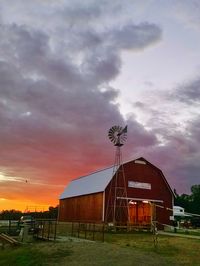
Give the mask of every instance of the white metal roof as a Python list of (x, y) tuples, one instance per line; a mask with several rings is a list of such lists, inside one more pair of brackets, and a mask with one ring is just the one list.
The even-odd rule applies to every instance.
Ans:
[(112, 178), (113, 174), (113, 167), (111, 167), (88, 175), (74, 180), (70, 182), (70, 183), (65, 189), (63, 193), (61, 194), (59, 199), (63, 199), (78, 196), (94, 193), (100, 192), (104, 191), (108, 184)]

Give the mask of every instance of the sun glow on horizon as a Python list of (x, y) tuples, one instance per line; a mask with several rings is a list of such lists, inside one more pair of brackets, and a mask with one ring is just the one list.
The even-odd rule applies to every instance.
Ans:
[(37, 212), (44, 211), (48, 210), (50, 206), (56, 207), (58, 204), (57, 202), (53, 202), (49, 204), (42, 204), (44, 203), (39, 204), (30, 200), (24, 201), (7, 199), (5, 198), (0, 198), (0, 212), (4, 210), (16, 210), (24, 212), (39, 211)]

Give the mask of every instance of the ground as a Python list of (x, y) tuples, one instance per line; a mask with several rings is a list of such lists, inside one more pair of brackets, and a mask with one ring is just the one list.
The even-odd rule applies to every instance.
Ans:
[(108, 266), (115, 266), (154, 265), (152, 266), (161, 265), (193, 265), (191, 266), (200, 265), (200, 256), (199, 252), (200, 248), (200, 240), (166, 236), (158, 236), (158, 246), (154, 248), (152, 234), (137, 233), (135, 234), (109, 234), (105, 236), (105, 242), (81, 241), (77, 242), (72, 239), (67, 241), (51, 242), (35, 242), (31, 244), (27, 244), (17, 248), (13, 248), (7, 247), (0, 252), (0, 265), (3, 266), (7, 265), (14, 266), (50, 265), (54, 266), (58, 265), (77, 266)]

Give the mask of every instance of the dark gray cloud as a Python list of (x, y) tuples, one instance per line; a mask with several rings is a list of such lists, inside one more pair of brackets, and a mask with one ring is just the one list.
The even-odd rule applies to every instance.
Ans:
[[(160, 133), (166, 141), (164, 145), (148, 146), (140, 150), (144, 157), (157, 166), (161, 169), (166, 177), (172, 188), (176, 188), (179, 193), (190, 193), (190, 187), (195, 184), (199, 184), (200, 180), (199, 172), (200, 168), (198, 161), (200, 154), (198, 146), (198, 139), (193, 136), (187, 136), (182, 132), (170, 134), (172, 136), (166, 135), (163, 127), (163, 132), (159, 131), (159, 135)], [(154, 134), (158, 134), (157, 130), (153, 130)], [(191, 129), (191, 133), (192, 131), (195, 129)]]
[(160, 41), (162, 32), (160, 28), (157, 25), (153, 24), (146, 23), (142, 23), (138, 25), (126, 25), (120, 29), (115, 30), (111, 35), (111, 39), (113, 39), (113, 42), (117, 44), (117, 47), (125, 49), (139, 49), (139, 50), (144, 48), (148, 45), (154, 44), (155, 42)]
[(179, 193), (190, 193), (190, 189), (191, 185), (198, 184), (200, 183), (200, 177), (199, 173), (200, 169), (198, 159), (200, 156), (199, 143), (200, 139), (199, 124), (199, 109), (195, 107), (199, 106), (199, 78), (197, 78), (192, 81), (179, 85), (169, 92), (168, 93), (164, 92), (158, 94), (152, 89), (147, 92), (152, 96), (149, 98), (143, 98), (143, 101), (136, 102), (132, 105), (144, 119), (146, 128), (151, 129), (152, 134), (157, 137), (157, 144), (143, 148), (140, 148), (137, 154), (141, 154), (162, 169), (172, 187), (175, 187)]
[(189, 104), (196, 103), (200, 103), (200, 78), (196, 78), (195, 80), (191, 81), (186, 84), (181, 85), (175, 92), (173, 96), (175, 96), (177, 100), (178, 100), (185, 103)]
[[(119, 92), (108, 83), (119, 75), (122, 64), (120, 54), (123, 49), (130, 49), (134, 50), (143, 49), (155, 43), (160, 39), (161, 31), (156, 25), (147, 23), (136, 25), (129, 20), (118, 29), (111, 22), (108, 27), (102, 28), (103, 8), (94, 5), (93, 8), (78, 7), (76, 2), (66, 14), (67, 6), (63, 10), (58, 3), (54, 8), (52, 3), (48, 9), (41, 8), (32, 3), (20, 1), (12, 6), (12, 11), (8, 10), (5, 1), (2, 5), (5, 14), (13, 12), (13, 17), (9, 19), (3, 15), (3, 22), (0, 26), (0, 128), (0, 171), (3, 175), (25, 179), (32, 185), (26, 190), (27, 194), (34, 194), (44, 184), (54, 196), (61, 191), (60, 185), (65, 185), (68, 180), (78, 175), (112, 164), (114, 148), (107, 138), (107, 131), (112, 125), (117, 124), (125, 125), (127, 123), (122, 116), (116, 103)], [(156, 145), (157, 141), (155, 136), (132, 118), (128, 121), (130, 137), (130, 145), (138, 148)], [(10, 185), (13, 189), (13, 197), (17, 197), (24, 189), (23, 181), (13, 183), (1, 181), (3, 190), (1, 191), (2, 197), (8, 197), (6, 188)], [(19, 16), (14, 11), (22, 8), (23, 3), (27, 10)], [(53, 11), (55, 24), (50, 30), (47, 22), (52, 18)], [(83, 24), (87, 19), (95, 20), (94, 26)], [(55, 185), (54, 193), (51, 185)], [(47, 199), (47, 191), (43, 198)], [(63, 16), (59, 17), (62, 9)], [(38, 21), (33, 17), (38, 17)], [(43, 2), (42, 7), (46, 6)], [(127, 156), (131, 154), (127, 152)]]

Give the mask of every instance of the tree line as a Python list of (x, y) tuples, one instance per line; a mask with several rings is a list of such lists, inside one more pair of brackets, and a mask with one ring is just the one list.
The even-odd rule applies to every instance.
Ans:
[(47, 211), (39, 212), (30, 212), (26, 213), (16, 210), (4, 210), (0, 212), (0, 220), (19, 220), (22, 216), (27, 215), (31, 215), (33, 218), (38, 219), (57, 219), (58, 213), (58, 206), (54, 207), (50, 206), (48, 210)]
[(184, 208), (185, 210), (185, 212), (196, 214), (199, 214), (200, 216), (200, 185), (193, 185), (191, 188), (191, 193), (190, 195), (186, 194), (178, 195), (176, 191), (177, 190), (174, 190), (175, 198), (175, 204), (176, 206), (180, 206)]

